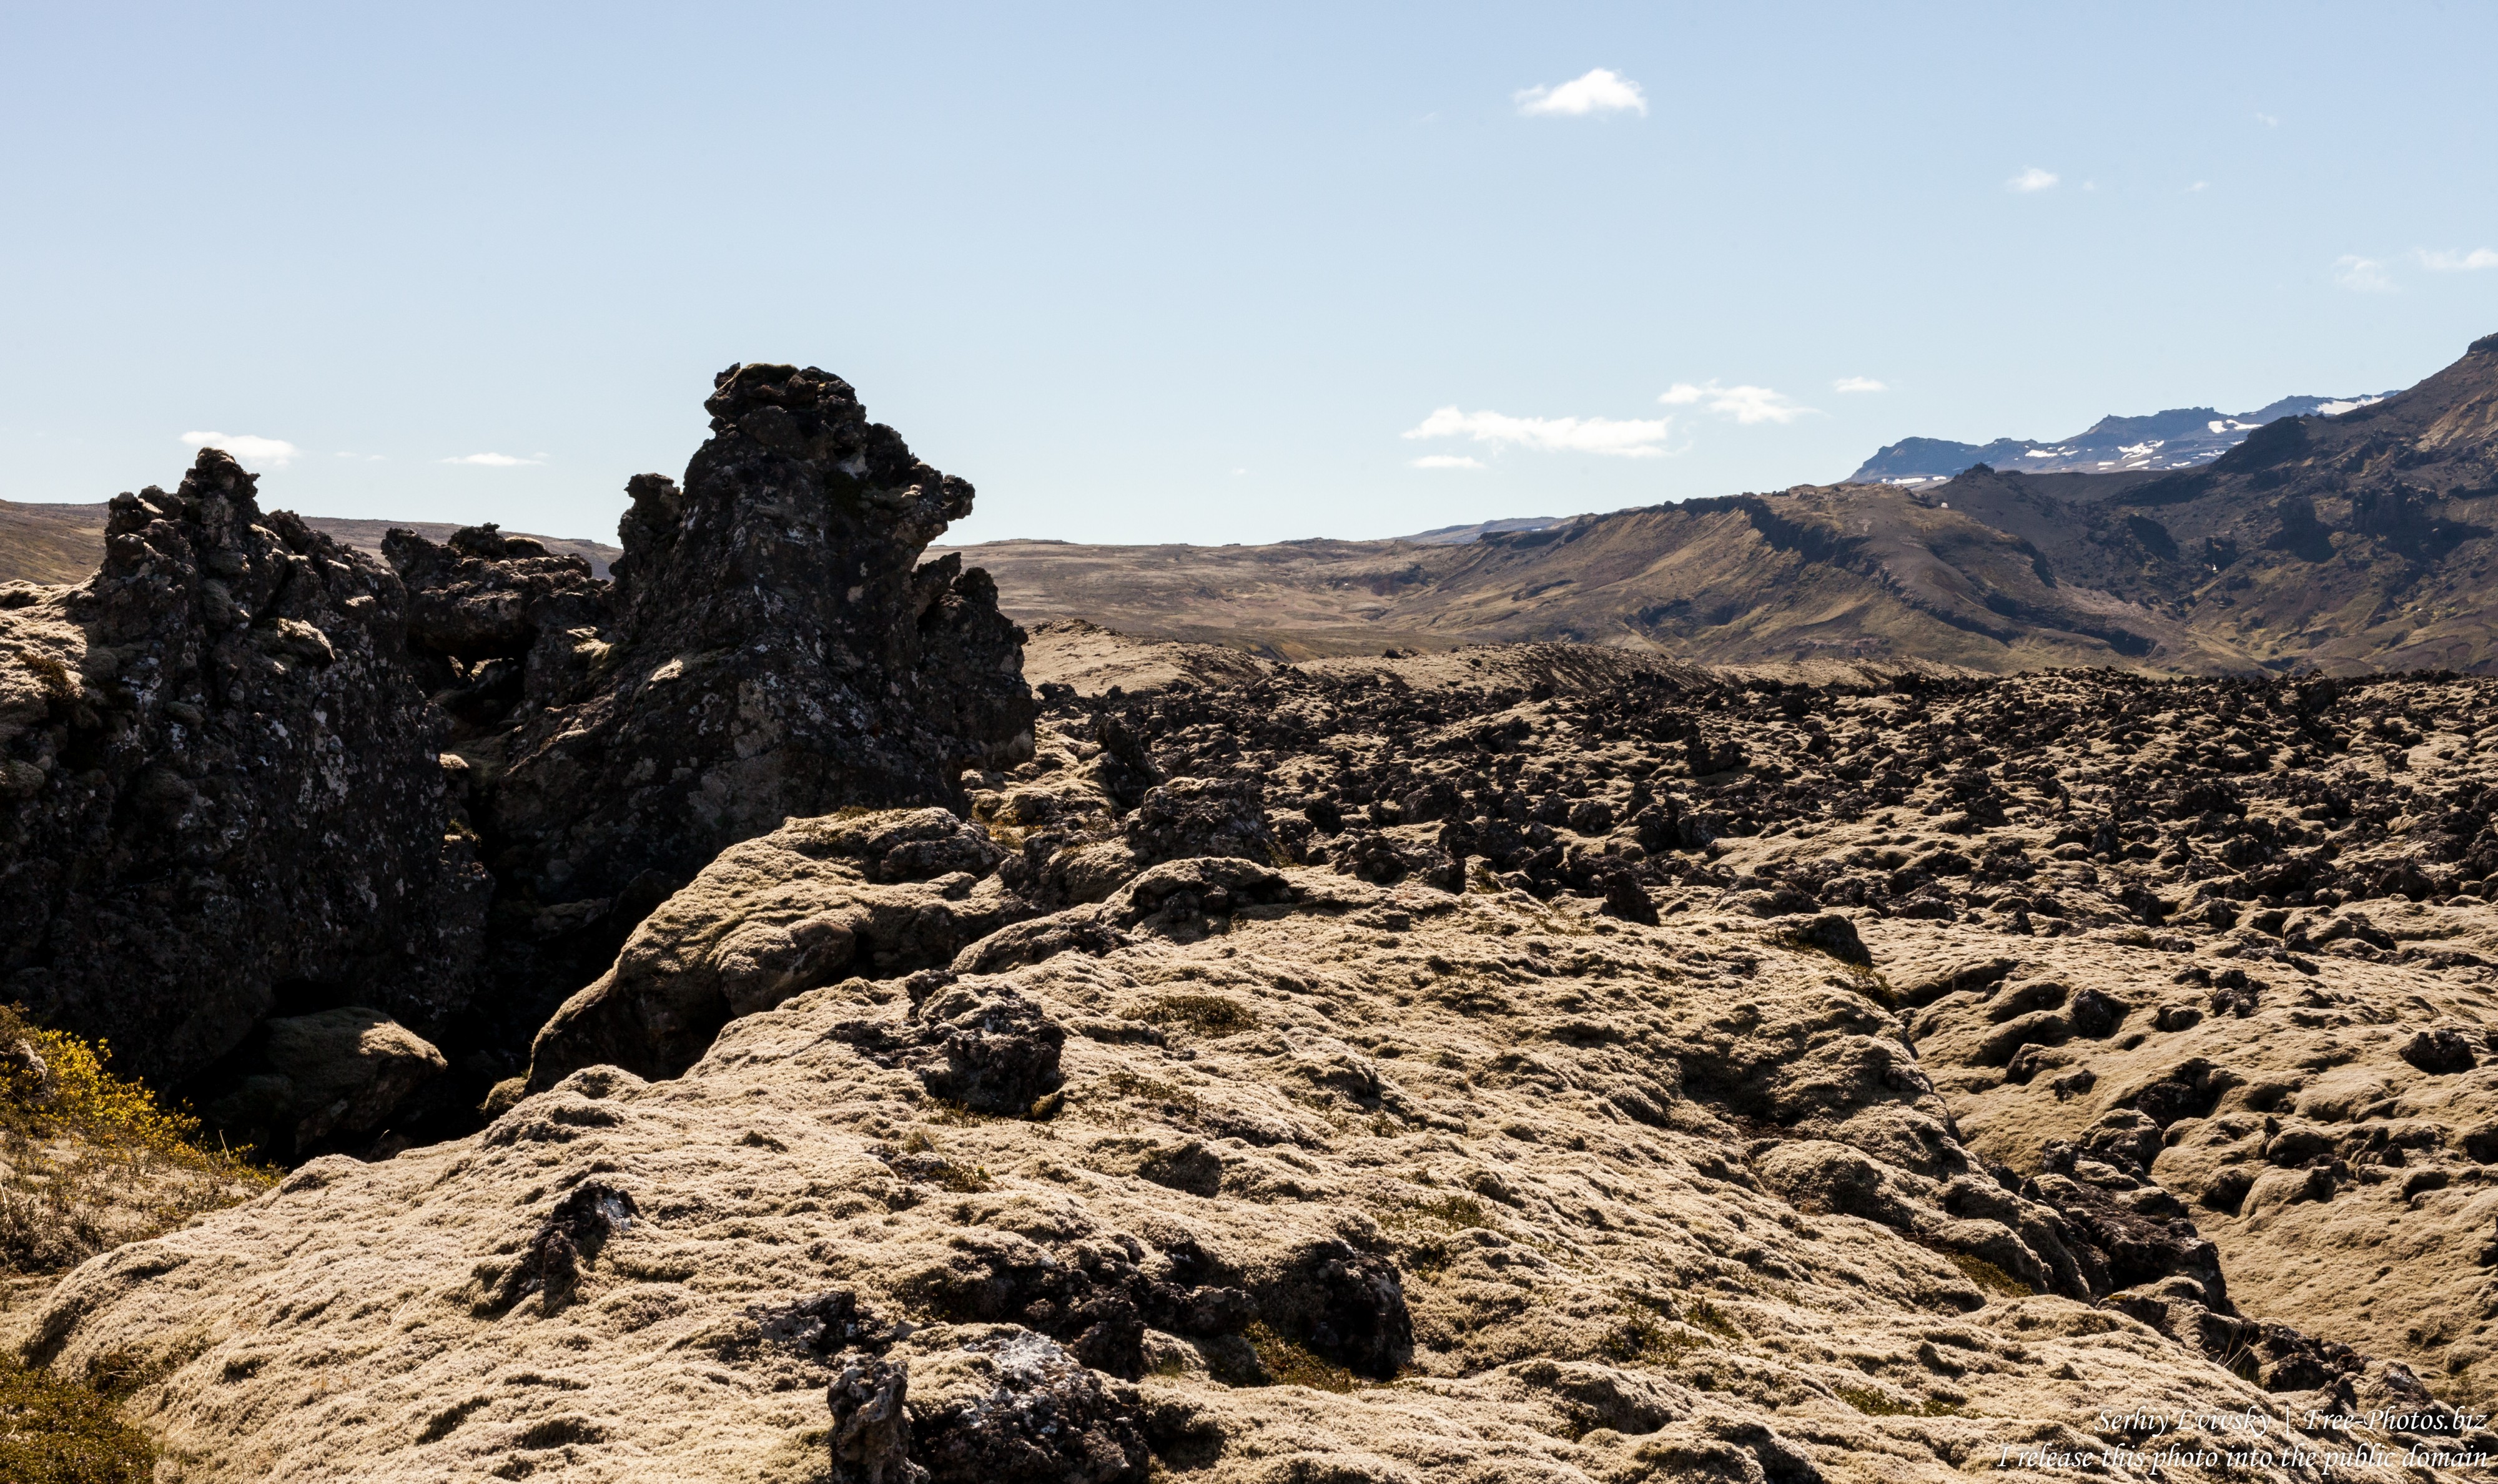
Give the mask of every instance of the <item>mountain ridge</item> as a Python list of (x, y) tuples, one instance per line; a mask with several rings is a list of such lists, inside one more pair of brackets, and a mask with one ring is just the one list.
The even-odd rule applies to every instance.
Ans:
[(1851, 483), (1695, 499), (1587, 516), (1530, 530), (1484, 530), (1464, 546), (1320, 540), (1261, 547), (1091, 547), (1007, 542), (956, 549), (999, 582), (1005, 610), (1024, 621), (1078, 617), (1142, 636), (1225, 644), (1280, 659), (1533, 641), (1612, 645), (1718, 665), (1826, 660), (1937, 663), (2000, 674), (2042, 666), (2106, 665), (2183, 675), (2402, 668), (2498, 669), (2490, 572), (2498, 521), (2498, 335), (2417, 386), (2345, 412), (2280, 418), (2203, 463), (2185, 469), (2031, 473), (1977, 464), (1939, 484)]
[(2002, 437), (1980, 444), (1915, 436), (1882, 447), (1848, 476), (1844, 483), (1928, 484), (1953, 478), (1978, 464), (2019, 468), (2026, 472), (2120, 472), (2185, 467), (2213, 461), (2263, 425), (2288, 417), (2330, 416), (2370, 405), (2393, 393), (2348, 397), (2298, 395), (2284, 397), (2252, 412), (2226, 415), (2209, 406), (2173, 408), (2143, 416), (2108, 415), (2069, 438), (2047, 440)]

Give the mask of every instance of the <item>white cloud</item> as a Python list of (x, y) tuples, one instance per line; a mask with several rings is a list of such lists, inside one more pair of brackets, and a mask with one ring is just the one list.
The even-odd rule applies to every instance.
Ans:
[(2416, 255), (2422, 266), (2434, 270), (2450, 271), (2498, 268), (2498, 250), (2483, 247), (2466, 251), (2440, 251), (2420, 250)]
[(1713, 380), (1706, 385), (1676, 384), (1657, 398), (1664, 405), (1700, 405), (1713, 414), (1731, 417), (1741, 424), (1776, 423), (1784, 425), (1816, 410), (1797, 404), (1772, 389), (1747, 385), (1721, 387)]
[(2203, 180), (2196, 180), (2185, 188), (2185, 193), (2190, 194), (2202, 192), (2208, 189), (2208, 182)]
[(2393, 283), (2385, 272), (2383, 262), (2356, 255), (2344, 255), (2335, 263), (2335, 279), (2342, 286), (2354, 292), (2373, 293), (2393, 291)]
[(1435, 410), (1424, 422), (1401, 435), (1408, 439), (1463, 437), (1497, 448), (1511, 445), (1542, 451), (1582, 453), (1629, 458), (1658, 458), (1667, 452), (1663, 445), (1673, 420), (1617, 420), (1602, 418), (1517, 418), (1489, 411), (1466, 413), (1452, 405)]
[(2034, 166), (2026, 169), (2006, 181), (2006, 188), (2017, 193), (2034, 193), (2050, 189), (2059, 183), (2060, 175)]
[(2254, 115), (2257, 120), (2268, 127), (2278, 127), (2281, 121), (2279, 117), (2258, 111)]
[(196, 430), (183, 433), (179, 441), (194, 447), (214, 447), (222, 450), (237, 459), (274, 468), (282, 468), (302, 453), (297, 447), (283, 440), (248, 435), (239, 435), (209, 430)]
[(494, 452), (486, 452), (473, 455), (443, 458), (439, 461), (444, 463), (495, 467), (508, 467), (542, 464), (543, 458), (524, 458)]
[(1609, 111), (1634, 111), (1643, 116), (1649, 111), (1641, 85), (1610, 70), (1598, 67), (1576, 79), (1554, 86), (1538, 85), (1514, 94), (1519, 112), (1525, 116), (1581, 116)]
[(1860, 376), (1851, 376), (1837, 380), (1833, 384), (1835, 391), (1841, 394), (1880, 393), (1887, 390), (1886, 384), (1878, 380)]
[(1410, 460), (1410, 466), (1421, 469), (1479, 469), (1487, 467), (1482, 461), (1468, 456), (1431, 455)]

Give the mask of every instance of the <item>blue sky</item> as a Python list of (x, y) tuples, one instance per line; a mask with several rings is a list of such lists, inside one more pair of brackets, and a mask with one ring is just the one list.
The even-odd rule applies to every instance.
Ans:
[(88, 500), (180, 475), (190, 433), (240, 439), (270, 504), (318, 514), (469, 521), (610, 540), (629, 474), (678, 470), (702, 436), (710, 375), (735, 360), (797, 360), (838, 372), (925, 458), (981, 491), (958, 537), (1213, 542), (1385, 535), (1506, 515), (1562, 514), (1836, 478), (1902, 435), (2058, 437), (2106, 413), (2382, 390), (2418, 380), (2498, 327), (2498, 7), (2449, 6), (585, 7), (0, 7), (0, 499)]

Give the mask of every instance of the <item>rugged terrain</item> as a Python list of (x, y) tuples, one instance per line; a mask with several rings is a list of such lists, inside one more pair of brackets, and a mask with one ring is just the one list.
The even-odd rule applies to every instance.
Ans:
[[(92, 1382), (156, 1440), (160, 1480), (653, 1477), (868, 1481), (1938, 1479), (1977, 1469), (2204, 1479), (2336, 1477), (2471, 1477), (2498, 1447), (2498, 680), (2441, 674), (2157, 678), (2102, 667), (1991, 678), (1962, 650), (1905, 665), (1839, 644), (1712, 669), (1648, 645), (1530, 643), (1280, 662), (1232, 645), (1130, 638), (1072, 616), (1017, 630), (986, 573), (925, 548), (971, 501), (822, 371), (755, 364), (722, 372), (684, 480), (637, 475), (613, 574), (491, 526), (386, 534), (378, 561), (258, 505), (250, 477), (209, 450), (180, 489), (118, 498), (104, 568), (79, 586), (0, 588), (13, 988), (69, 1029), (107, 1028), (293, 1172), (272, 1191), (144, 1241), (95, 1220), (50, 1263), (110, 1246), (48, 1288), (18, 1274), (0, 1336), (54, 1383)], [(1719, 501), (1672, 516), (1777, 553), (1752, 575), (1790, 623), (1873, 591), (1895, 622), (2045, 657), (2227, 660), (2185, 596), (2115, 606), (2112, 587), (2162, 580), (2159, 539), (2268, 593), (2291, 569), (2451, 548), (2487, 460), (2487, 345), (2441, 383), (2317, 426), (2290, 422), (2173, 478), (1962, 476), (1960, 501), (1869, 488)], [(1659, 511), (1401, 552), (1513, 575), (1553, 558), (1635, 576)], [(57, 1101), (58, 1061), (27, 1039), (0, 1047), (10, 1086)]]
[[(1805, 687), (1586, 647), (1524, 647), (1279, 667), (1069, 625), (1036, 635), (1031, 670), (1047, 699), (1031, 762), (967, 776), (969, 817), (924, 808), (799, 819), (724, 853), (642, 923), (617, 962), (540, 1035), (532, 1075), (485, 1132), (372, 1163), (322, 1158), (255, 1203), (88, 1263), (22, 1321), (27, 1353), (58, 1370), (126, 1373), (172, 1479), (570, 1477), (1054, 1479), (1882, 1479), (1957, 1476), (2028, 1449), (2172, 1448), (2162, 1478), (2309, 1477), (2314, 1466), (2195, 1464), (2194, 1451), (2351, 1445), (2308, 1414), (2393, 1409), (2376, 1477), (2436, 1477), (2411, 1448), (2482, 1449), (2491, 1373), (2498, 917), (2480, 894), (2498, 866), (2498, 684), (2456, 679), (2157, 681), (2098, 671), (1996, 680), (1900, 674)], [(2128, 1433), (2113, 1411), (2190, 1413), (2184, 1434)]]

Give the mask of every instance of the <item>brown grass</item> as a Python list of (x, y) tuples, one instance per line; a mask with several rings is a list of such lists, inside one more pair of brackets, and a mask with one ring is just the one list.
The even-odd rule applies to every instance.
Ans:
[(94, 1390), (0, 1354), (0, 1478), (15, 1484), (143, 1484), (152, 1476), (156, 1451), (149, 1437), (121, 1418), (111, 1401)]
[[(37, 1026), (17, 1008), (0, 1006), (0, 1271), (24, 1275), (56, 1272), (117, 1245), (152, 1237), (265, 1190), (277, 1177), (240, 1152), (206, 1147), (198, 1120), (107, 1069), (109, 1047)], [(134, 1357), (114, 1351), (90, 1364), (85, 1385), (0, 1356), (0, 1478), (15, 1484), (119, 1484), (152, 1477), (155, 1450), (149, 1438), (119, 1416), (114, 1402), (149, 1377)]]
[(1231, 997), (1210, 994), (1163, 995), (1140, 1007), (1126, 1012), (1126, 1017), (1162, 1026), (1177, 1026), (1203, 1036), (1218, 1038), (1256, 1028), (1262, 1024), (1253, 1011)]
[(1669, 1327), (1648, 1312), (1632, 1312), (1609, 1330), (1598, 1342), (1599, 1354), (1617, 1364), (1648, 1364), (1676, 1365), (1687, 1354), (1706, 1346), (1709, 1342), (1685, 1330)]
[(1985, 1292), (2004, 1297), (2028, 1297), (2035, 1294), (2034, 1288), (1991, 1262), (1968, 1253), (1953, 1252), (1944, 1254), (1973, 1284)]
[(892, 1159), (889, 1167), (913, 1182), (929, 1184), (955, 1194), (981, 1193), (993, 1188), (993, 1181), (984, 1167), (956, 1161), (939, 1152), (933, 1140), (922, 1130), (913, 1130), (902, 1141), (902, 1152)]
[(1835, 1394), (1857, 1410), (1870, 1416), (1942, 1416), (1959, 1414), (1961, 1408), (1956, 1405), (1930, 1398), (1919, 1404), (1912, 1405), (1894, 1401), (1883, 1394), (1869, 1388), (1835, 1387)]
[(258, 1194), (274, 1182), (277, 1173), (250, 1162), (249, 1152), (208, 1147), (198, 1119), (164, 1103), (151, 1089), (108, 1071), (109, 1047), (36, 1026), (17, 1009), (0, 1006), (0, 1270), (29, 1274), (58, 1272), (127, 1241), (144, 1240)]
[(1194, 1119), (1201, 1113), (1201, 1103), (1196, 1095), (1181, 1087), (1121, 1069), (1110, 1073), (1102, 1079), (1102, 1087), (1113, 1096), (1127, 1101), (1156, 1105), (1167, 1115), (1183, 1119)]
[(1684, 1322), (1731, 1340), (1741, 1341), (1749, 1338), (1728, 1318), (1705, 1298), (1696, 1298), (1686, 1307), (1683, 1316)]
[(1329, 1363), (1297, 1342), (1286, 1339), (1261, 1321), (1254, 1322), (1243, 1332), (1262, 1367), (1274, 1384), (1298, 1385), (1329, 1392), (1349, 1393), (1363, 1384), (1349, 1370)]

